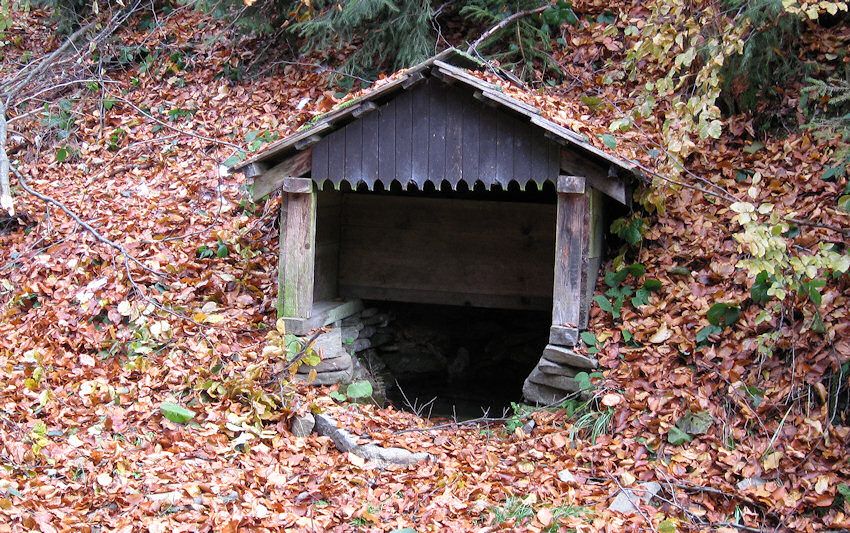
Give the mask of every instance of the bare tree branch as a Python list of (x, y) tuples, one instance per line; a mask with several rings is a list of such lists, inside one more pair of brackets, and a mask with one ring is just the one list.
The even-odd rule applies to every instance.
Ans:
[(500, 31), (519, 19), (540, 13), (551, 7), (548, 3), (536, 8), (518, 12), (507, 17), (492, 27), (487, 30), (472, 43), (468, 46), (467, 53), (471, 54), (477, 50), (477, 48)]

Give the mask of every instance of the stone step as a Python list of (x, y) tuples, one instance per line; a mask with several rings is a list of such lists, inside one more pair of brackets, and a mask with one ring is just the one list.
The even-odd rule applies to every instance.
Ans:
[(574, 377), (579, 372), (584, 370), (580, 369), (549, 360), (542, 356), (539, 362), (538, 361), (537, 367), (540, 371), (546, 374), (557, 375), (569, 377)]
[(567, 392), (576, 392), (580, 390), (580, 385), (576, 380), (570, 377), (549, 374), (545, 374), (537, 368), (535, 368), (528, 377), (531, 382), (550, 387)]
[[(350, 369), (332, 372), (319, 373), (314, 381), (308, 383), (312, 385), (327, 385), (350, 382), (353, 375), (353, 368)], [(294, 377), (295, 380), (303, 382), (307, 382), (308, 374), (296, 374)]]
[(543, 357), (553, 362), (564, 364), (574, 367), (584, 369), (594, 369), (598, 367), (598, 360), (580, 354), (571, 349), (551, 344), (548, 344), (543, 352)]
[(352, 365), (352, 359), (350, 355), (343, 350), (343, 355), (332, 359), (324, 359), (317, 365), (313, 367), (304, 364), (300, 365), (297, 371), (300, 374), (308, 374), (310, 371), (315, 369), (318, 373), (339, 371), (351, 369)]
[(568, 393), (554, 388), (532, 382), (526, 378), (523, 387), (523, 397), (529, 402), (544, 405), (550, 405), (561, 401)]

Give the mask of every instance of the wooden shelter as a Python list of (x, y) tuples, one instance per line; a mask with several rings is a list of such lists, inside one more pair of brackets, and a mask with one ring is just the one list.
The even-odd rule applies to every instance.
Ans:
[[(552, 309), (549, 351), (574, 346), (586, 321), (602, 254), (605, 208), (609, 198), (624, 205), (629, 200), (628, 180), (634, 166), (591, 145), (584, 137), (543, 117), (536, 108), (504, 94), (500, 88), (469, 73), (482, 65), (452, 48), (412, 68), (274, 144), (236, 168), (253, 178), (253, 195), (256, 200), (279, 188), (283, 195), (281, 212), (278, 311), (292, 333), (303, 334), (358, 312), (364, 299), (516, 309)], [(540, 386), (562, 391), (570, 388), (546, 382)]]

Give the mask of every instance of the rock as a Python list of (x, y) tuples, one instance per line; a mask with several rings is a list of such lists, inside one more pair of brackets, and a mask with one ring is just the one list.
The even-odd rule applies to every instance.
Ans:
[(291, 425), (291, 432), (297, 437), (305, 437), (312, 433), (315, 423), (315, 419), (313, 415), (308, 413), (304, 415), (296, 415), (293, 419)]
[(351, 350), (356, 353), (361, 352), (371, 347), (371, 341), (367, 338), (359, 338), (353, 342), (351, 346)]
[(304, 364), (300, 365), (297, 371), (300, 374), (308, 374), (313, 370), (319, 373), (331, 372), (349, 370), (352, 366), (352, 360), (351, 355), (343, 351), (343, 355), (332, 359), (323, 359), (319, 364), (314, 367)]
[(522, 389), (524, 398), (531, 403), (542, 405), (550, 405), (562, 401), (568, 393), (554, 388), (532, 382), (526, 379)]
[(341, 326), (346, 327), (356, 327), (359, 331), (363, 326), (361, 317), (360, 313), (349, 317), (345, 318), (341, 321)]
[(371, 308), (367, 308), (360, 312), (360, 317), (366, 319), (364, 318), (369, 318), (374, 316), (378, 314), (379, 313), (379, 309), (374, 307), (369, 307)]
[(377, 329), (373, 326), (365, 326), (358, 332), (358, 338), (362, 339), (367, 338), (371, 338), (375, 333)]
[(424, 452), (416, 453), (400, 448), (386, 448), (372, 442), (360, 443), (361, 439), (347, 431), (338, 427), (336, 421), (325, 415), (316, 415), (316, 432), (321, 435), (329, 437), (339, 451), (344, 452), (349, 452), (366, 460), (374, 467), (381, 468), (391, 465), (409, 466), (422, 461), (430, 461), (433, 456)]
[(609, 510), (626, 514), (634, 514), (638, 512), (637, 504), (641, 503), (649, 503), (658, 493), (661, 489), (661, 485), (656, 482), (644, 482), (639, 485), (639, 489), (631, 489), (625, 488), (619, 491), (613, 502), (609, 506)]
[(363, 324), (366, 326), (371, 326), (386, 327), (389, 323), (389, 315), (385, 313), (381, 313), (367, 318), (363, 317)]
[(569, 377), (573, 377), (580, 371), (572, 367), (568, 366), (551, 361), (545, 358), (541, 358), (537, 365), (537, 367), (542, 373)]
[(448, 365), (447, 369), (450, 381), (459, 377), (468, 369), (470, 362), (470, 352), (465, 348), (462, 347), (457, 350), (457, 355)]
[(370, 339), (373, 347), (375, 348), (384, 346), (393, 341), (395, 337), (392, 333), (382, 331), (378, 331), (378, 332), (371, 336)]
[[(348, 369), (339, 371), (325, 372), (317, 374), (316, 379), (308, 383), (312, 385), (327, 385), (350, 382), (353, 375), (353, 367)], [(303, 382), (307, 382), (308, 374), (296, 374), (294, 377), (295, 380)]]
[(596, 359), (581, 355), (570, 349), (555, 345), (550, 344), (543, 350), (543, 357), (553, 362), (560, 363), (583, 369), (594, 369), (598, 367), (598, 362)]
[(359, 332), (361, 328), (353, 326), (342, 326), (340, 329), (341, 333), (340, 334), (343, 345), (350, 343), (356, 340), (359, 336)]
[(571, 377), (550, 374), (546, 374), (537, 368), (535, 368), (528, 377), (528, 381), (556, 389), (567, 392), (577, 392), (581, 390), (579, 383)]
[(342, 346), (341, 337), (341, 328), (333, 328), (329, 331), (321, 334), (314, 340), (313, 349), (320, 354), (323, 360), (331, 360), (348, 355)]
[(416, 350), (416, 346), (405, 346), (405, 348), (395, 352), (387, 353), (382, 350), (383, 358), (393, 376), (401, 380), (419, 377), (425, 375), (441, 374), (445, 372), (447, 367), (447, 361), (445, 357), (440, 354), (421, 349)]

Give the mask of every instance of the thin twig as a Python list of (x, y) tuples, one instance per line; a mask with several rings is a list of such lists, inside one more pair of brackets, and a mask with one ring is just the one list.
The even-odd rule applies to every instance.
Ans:
[(527, 10), (521, 11), (507, 17), (487, 30), (473, 42), (469, 46), (467, 50), (467, 54), (472, 54), (480, 46), (494, 35), (514, 22), (519, 19), (543, 12), (551, 6), (547, 3), (539, 7)]

